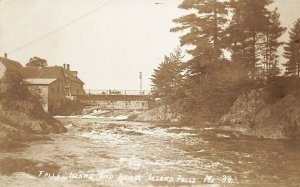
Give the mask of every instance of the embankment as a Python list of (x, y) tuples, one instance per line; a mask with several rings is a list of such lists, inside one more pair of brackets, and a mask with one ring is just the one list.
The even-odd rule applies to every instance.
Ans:
[[(229, 131), (238, 136), (243, 135), (252, 136), (260, 138), (275, 139), (300, 139), (300, 92), (296, 91), (290, 92), (283, 96), (271, 102), (267, 101), (270, 97), (270, 93), (263, 88), (259, 88), (251, 90), (240, 95), (233, 104), (229, 111), (216, 123), (212, 123), (203, 121), (198, 121), (197, 124), (193, 124), (193, 126), (201, 125), (216, 126), (218, 130)], [(161, 106), (139, 113), (131, 115), (128, 119), (133, 121), (154, 122), (180, 122), (180, 117), (172, 112), (169, 106)]]
[(266, 98), (268, 94), (265, 90), (261, 88), (242, 94), (235, 102), (233, 106), (229, 112), (221, 118), (219, 122), (220, 128), (224, 130), (232, 131), (240, 133), (240, 134), (272, 139), (298, 139), (300, 136), (300, 91), (295, 91), (290, 93), (274, 102), (270, 103), (267, 102)]
[(133, 114), (130, 116), (129, 117), (130, 120), (142, 122), (178, 122), (180, 119), (180, 117), (171, 111), (170, 106), (165, 106), (164, 105), (151, 109), (147, 110), (143, 112), (135, 114)]
[(13, 149), (23, 144), (27, 141), (30, 141), (40, 139), (44, 139), (46, 134), (53, 133), (61, 133), (67, 131), (62, 124), (51, 116), (43, 111), (42, 107), (37, 103), (32, 102), (28, 101), (14, 101), (5, 98), (1, 98), (0, 101), (0, 147), (5, 150), (9, 149)]

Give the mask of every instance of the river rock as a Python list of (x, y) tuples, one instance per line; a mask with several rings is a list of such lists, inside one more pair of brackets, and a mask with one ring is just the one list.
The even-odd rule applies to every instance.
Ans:
[(240, 132), (241, 134), (265, 138), (274, 139), (292, 139), (300, 137), (300, 92), (293, 92), (280, 99), (273, 103), (266, 103), (266, 99), (267, 93), (262, 88), (257, 90), (253, 90), (247, 93), (242, 94), (235, 102), (233, 106), (229, 112), (221, 118), (219, 122), (221, 129), (225, 130), (234, 131)]
[(252, 90), (249, 92), (245, 93), (238, 97), (239, 98), (235, 101), (233, 106), (228, 113), (223, 116), (220, 120), (219, 123), (223, 125), (238, 126), (239, 128), (244, 127), (246, 128), (251, 127), (254, 125), (254, 119), (255, 117), (266, 105), (265, 99), (266, 93), (263, 89), (258, 89), (256, 90)]
[[(22, 98), (15, 96), (11, 96), (11, 93), (18, 92), (20, 87), (10, 87), (10, 85), (19, 85), (12, 81), (18, 80), (19, 70), (22, 66), (16, 62), (0, 57), (0, 132), (0, 150), (4, 147), (10, 148), (11, 147), (16, 147), (14, 142), (18, 141), (22, 142), (29, 139), (32, 139), (32, 136), (39, 136), (42, 134), (55, 133), (59, 133), (66, 132), (66, 128), (62, 124), (47, 113), (43, 109), (40, 103), (36, 100), (29, 96)], [(7, 72), (11, 73), (7, 77)], [(9, 139), (9, 143), (7, 143)]]
[[(179, 116), (172, 112), (169, 106), (163, 106), (165, 105), (161, 106), (148, 110), (136, 115), (133, 120), (134, 121), (153, 122), (178, 122), (179, 120)], [(131, 118), (130, 116), (129, 118)]]
[(255, 125), (253, 129), (253, 134), (263, 137), (275, 139), (291, 138), (295, 138), (300, 137), (300, 96), (299, 92), (294, 92), (289, 94), (275, 103), (267, 106), (256, 115), (254, 121)]
[(54, 119), (48, 114), (44, 112), (40, 104), (28, 101), (11, 101), (3, 98), (0, 102), (0, 124), (6, 124), (18, 129), (24, 130), (30, 132), (43, 133), (41, 134), (48, 133), (60, 133), (66, 131), (65, 127), (58, 121)]

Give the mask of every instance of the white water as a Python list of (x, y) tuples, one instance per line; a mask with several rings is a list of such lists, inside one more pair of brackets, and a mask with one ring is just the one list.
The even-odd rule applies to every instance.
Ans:
[[(69, 132), (65, 134), (51, 135), (52, 141), (43, 141), (32, 143), (27, 147), (12, 153), (6, 153), (6, 156), (36, 160), (43, 162), (55, 162), (60, 168), (58, 172), (61, 177), (38, 177), (39, 171), (33, 176), (22, 172), (16, 173), (11, 176), (5, 176), (5, 183), (11, 186), (129, 186), (157, 186), (161, 185), (168, 186), (201, 186), (209, 183), (206, 177), (213, 177), (215, 186), (223, 186), (224, 179), (231, 178), (235, 186), (252, 186), (256, 184), (260, 186), (279, 184), (283, 186), (295, 185), (300, 183), (300, 149), (299, 144), (284, 142), (243, 138), (235, 138), (223, 132), (215, 132), (213, 128), (202, 128), (180, 127), (169, 124), (155, 124), (120, 121), (99, 121), (99, 119), (68, 119), (66, 123)], [(85, 173), (87, 177), (83, 179)]]

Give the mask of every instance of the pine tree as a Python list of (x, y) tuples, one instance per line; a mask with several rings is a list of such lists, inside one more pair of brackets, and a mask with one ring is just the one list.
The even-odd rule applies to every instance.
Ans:
[(296, 20), (293, 26), (290, 30), (289, 32), (290, 38), (289, 36), (289, 41), (284, 48), (284, 57), (288, 60), (284, 65), (286, 69), (285, 74), (287, 76), (294, 76), (300, 79), (300, 34), (300, 18)]
[(231, 0), (230, 5), (231, 9), (233, 13), (232, 20), (228, 29), (227, 30), (229, 36), (230, 50), (232, 54), (232, 61), (238, 63), (242, 64), (249, 72), (250, 77), (255, 78), (257, 75), (257, 67), (259, 63), (260, 59), (260, 50), (259, 41), (264, 37), (264, 33), (268, 30), (267, 26), (269, 25), (269, 18), (270, 12), (266, 7), (271, 4), (274, 0)]
[(225, 35), (225, 28), (228, 21), (227, 17), (228, 13), (228, 3), (217, 0), (184, 0), (178, 7), (182, 9), (194, 11), (194, 13), (172, 20), (176, 23), (181, 25), (170, 30), (173, 32), (183, 31), (187, 32), (180, 39), (182, 47), (183, 45), (190, 46), (191, 44), (194, 48), (187, 52), (192, 55), (195, 61), (191, 62), (191, 68), (195, 68), (194, 73), (198, 72), (198, 67), (197, 63), (210, 63), (217, 62), (223, 55), (222, 49), (226, 49), (226, 42), (224, 41)]
[(229, 48), (231, 53), (231, 58), (233, 62), (238, 63), (246, 67), (248, 66), (250, 57), (250, 53), (248, 51), (247, 53), (250, 44), (249, 43), (247, 39), (248, 38), (250, 37), (246, 31), (245, 18), (244, 12), (245, 10), (245, 3), (239, 0), (231, 0), (230, 3), (230, 7), (233, 14), (232, 19), (230, 23), (230, 25), (227, 30), (227, 32), (229, 36), (229, 41), (230, 45)]
[(159, 66), (157, 69), (155, 69), (151, 79), (152, 83), (152, 90), (155, 96), (163, 99), (168, 104), (172, 103), (180, 94), (179, 92), (182, 91), (183, 73), (182, 75), (183, 70), (182, 53), (182, 51), (178, 48), (174, 50), (174, 52), (169, 54), (169, 56), (165, 56), (164, 60)]
[(265, 33), (264, 34), (264, 39), (262, 52), (261, 54), (263, 58), (262, 62), (264, 74), (264, 78), (268, 78), (276, 76), (280, 74), (280, 68), (278, 67), (279, 63), (278, 61), (279, 55), (277, 54), (279, 46), (283, 45), (283, 42), (280, 42), (279, 39), (282, 35), (285, 32), (286, 28), (282, 27), (280, 21), (279, 22), (280, 15), (277, 8), (275, 10), (270, 13), (269, 20), (269, 24)]

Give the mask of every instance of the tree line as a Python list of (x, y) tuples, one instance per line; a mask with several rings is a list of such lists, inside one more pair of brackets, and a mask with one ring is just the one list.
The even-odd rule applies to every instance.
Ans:
[[(290, 36), (289, 41), (285, 43), (280, 41), (280, 37), (288, 30), (280, 23), (280, 15), (277, 8), (271, 10), (268, 8), (273, 2), (273, 0), (232, 0), (228, 1), (210, 0), (184, 0), (178, 7), (191, 13), (173, 20), (178, 26), (171, 29), (171, 32), (181, 32), (180, 41), (181, 45), (187, 49), (186, 51), (192, 58), (184, 63), (183, 58), (183, 51), (179, 48), (175, 49), (173, 53), (165, 56), (164, 60), (154, 72), (152, 76), (153, 90), (154, 97), (160, 97), (165, 105), (170, 105), (174, 112), (180, 113), (188, 120), (194, 120), (197, 115), (197, 121), (202, 120), (216, 120), (230, 109), (233, 103), (240, 94), (248, 90), (258, 87), (265, 87), (274, 92), (278, 92), (278, 85), (293, 85), (300, 80), (300, 18), (296, 20), (293, 26), (289, 31)], [(280, 56), (278, 50), (280, 46), (284, 46), (284, 57), (288, 60), (283, 66), (285, 67), (284, 76), (281, 75), (282, 71), (280, 67), (279, 60)]]

